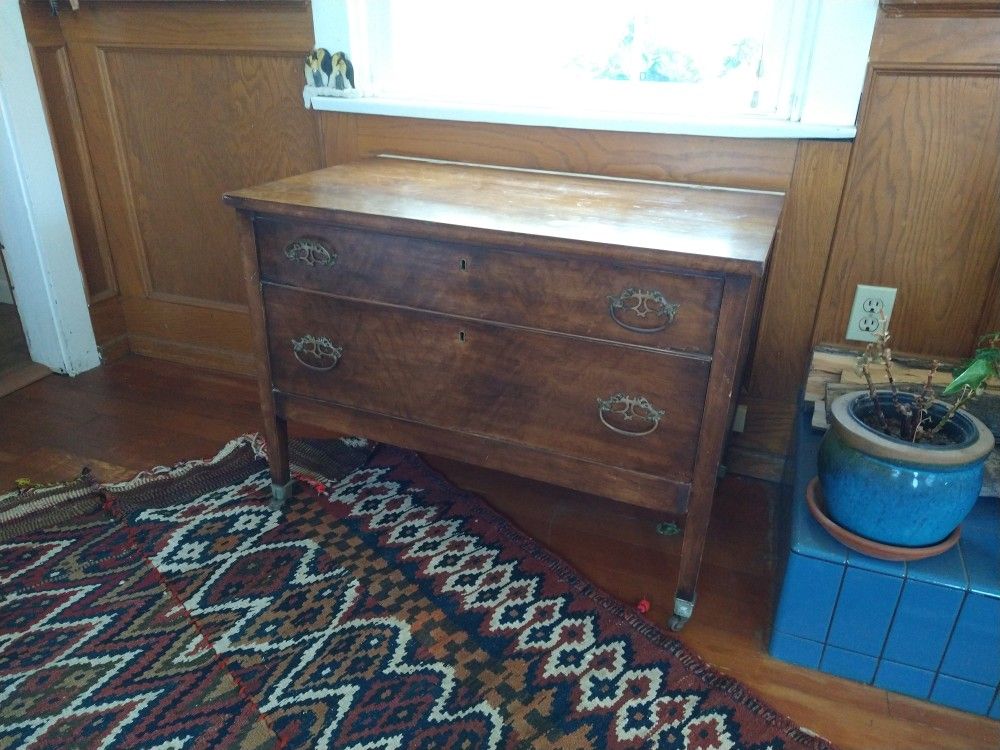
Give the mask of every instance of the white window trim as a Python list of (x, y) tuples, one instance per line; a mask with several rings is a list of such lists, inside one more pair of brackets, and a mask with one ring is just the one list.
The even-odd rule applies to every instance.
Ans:
[[(856, 133), (856, 118), (878, 4), (877, 0), (804, 0), (813, 4), (811, 13), (819, 33), (804, 71), (803, 99), (793, 103), (793, 119), (780, 119), (761, 116), (685, 116), (642, 113), (622, 116), (595, 109), (550, 110), (525, 106), (494, 106), (433, 100), (402, 99), (372, 96), (340, 97), (312, 96), (306, 104), (316, 110), (323, 111), (483, 123), (603, 130), (624, 132), (755, 138), (851, 139)], [(349, 30), (353, 16), (347, 7), (358, 0), (313, 0), (316, 45), (333, 51), (342, 50), (362, 61), (367, 55), (367, 34), (356, 34), (353, 44)]]
[(841, 126), (751, 118), (688, 119), (646, 115), (631, 115), (626, 119), (614, 117), (599, 111), (562, 112), (524, 108), (498, 108), (370, 97), (346, 98), (315, 96), (311, 99), (312, 108), (321, 111), (499, 124), (603, 130), (625, 132), (756, 138), (794, 138), (847, 139), (855, 137), (855, 125)]

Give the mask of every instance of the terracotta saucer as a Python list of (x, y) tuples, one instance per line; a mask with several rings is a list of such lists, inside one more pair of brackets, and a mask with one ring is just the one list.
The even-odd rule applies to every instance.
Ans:
[(841, 543), (848, 547), (871, 557), (891, 561), (912, 561), (934, 556), (942, 553), (954, 546), (961, 536), (961, 527), (956, 528), (947, 538), (936, 544), (923, 547), (907, 547), (885, 544), (862, 537), (840, 526), (826, 515), (822, 490), (817, 476), (808, 483), (806, 494), (807, 504), (812, 515), (823, 528)]

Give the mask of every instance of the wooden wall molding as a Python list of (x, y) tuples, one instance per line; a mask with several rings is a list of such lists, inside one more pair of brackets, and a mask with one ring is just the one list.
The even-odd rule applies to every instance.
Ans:
[(119, 291), (98, 188), (74, 78), (69, 48), (60, 30), (58, 21), (47, 13), (37, 13), (24, 7), (25, 29), (32, 51), (36, 73), (45, 102), (49, 129), (56, 150), (64, 198), (69, 211), (78, 261), (82, 270), (96, 343), (103, 358), (115, 357), (128, 350), (125, 323), (118, 296)]
[(381, 153), (570, 172), (782, 191), (788, 186), (798, 144), (794, 139), (750, 139), (612, 132), (561, 128), (502, 125), (367, 115), (354, 115), (319, 112), (327, 165)]
[(88, 302), (93, 303), (116, 296), (118, 289), (96, 184), (94, 177), (66, 44), (34, 45), (33, 53), (41, 85), (46, 97), (50, 128), (56, 148), (66, 204), (70, 210), (77, 251), (88, 292)]
[(939, 16), (935, 15), (890, 15), (881, 11), (878, 16), (869, 59), (873, 65), (892, 63), (922, 65), (971, 65), (997, 63), (1000, 52), (1000, 13)]
[[(100, 46), (168, 47), (175, 50), (212, 48), (236, 52), (301, 50), (303, 55), (313, 47), (314, 39), (309, 6), (290, 7), (268, 3), (177, 3), (161, 2), (154, 5), (86, 4), (80, 11), (60, 14), (58, 19), (65, 37), (76, 44)], [(33, 11), (47, 13), (47, 3), (34, 3)]]
[(954, 16), (991, 15), (1000, 14), (1000, 3), (995, 0), (881, 0), (880, 5), (887, 15), (894, 16)]
[(771, 257), (763, 310), (750, 377), (749, 393), (753, 398), (793, 403), (805, 378), (807, 366), (805, 354), (810, 350), (816, 314), (815, 303), (821, 292), (838, 215), (852, 144), (846, 141), (800, 141), (781, 222), (781, 229)]

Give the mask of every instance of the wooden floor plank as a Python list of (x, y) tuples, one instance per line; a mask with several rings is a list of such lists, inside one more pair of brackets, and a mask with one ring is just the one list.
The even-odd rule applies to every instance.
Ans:
[[(748, 684), (755, 693), (800, 723), (846, 749), (911, 748), (970, 750), (1000, 747), (1000, 723), (893, 694), (771, 659), (766, 651), (773, 605), (775, 557), (770, 522), (779, 493), (775, 484), (728, 475), (720, 484), (708, 539), (695, 616), (682, 633), (680, 640), (719, 669)], [(255, 386), (252, 380), (131, 355), (75, 378), (51, 376), (0, 399), (0, 492), (10, 487), (17, 477), (26, 476), (39, 483), (73, 478), (85, 464), (105, 481), (120, 481), (152, 466), (211, 456), (233, 437), (260, 429)], [(661, 517), (650, 511), (429, 456), (427, 462), (458, 485), (485, 496), (501, 513), (580, 569), (588, 577), (627, 604), (648, 597), (656, 622), (665, 622), (672, 604), (669, 598), (680, 550), (680, 538), (660, 536), (654, 529)], [(315, 431), (292, 424), (292, 435), (309, 435)]]

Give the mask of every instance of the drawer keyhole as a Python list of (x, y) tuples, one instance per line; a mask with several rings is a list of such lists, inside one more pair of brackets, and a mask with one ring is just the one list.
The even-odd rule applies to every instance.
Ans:
[(464, 330), (460, 330), (458, 334), (459, 341), (463, 343), (465, 342), (466, 338), (466, 334)]
[(460, 260), (460, 269), (463, 271), (467, 271), (467, 260), (463, 258), (463, 259)]

